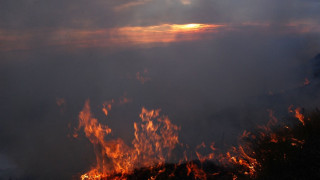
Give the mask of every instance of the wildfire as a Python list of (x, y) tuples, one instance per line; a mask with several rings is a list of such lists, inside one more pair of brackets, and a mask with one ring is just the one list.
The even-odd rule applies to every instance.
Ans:
[[(76, 129), (76, 132), (83, 128), (86, 136), (94, 146), (96, 154), (96, 166), (86, 173), (81, 176), (81, 180), (97, 180), (103, 178), (107, 178), (115, 174), (122, 174), (121, 176), (128, 174), (136, 168), (143, 167), (154, 167), (163, 164), (170, 156), (172, 151), (179, 142), (178, 137), (178, 132), (180, 128), (172, 123), (167, 117), (159, 115), (160, 110), (148, 110), (143, 107), (140, 116), (142, 122), (134, 123), (135, 134), (134, 132), (134, 139), (131, 146), (126, 145), (121, 139), (111, 140), (108, 141), (104, 138), (111, 133), (111, 129), (108, 126), (100, 124), (96, 118), (94, 118), (90, 110), (89, 101), (86, 101), (85, 105), (79, 116), (79, 125)], [(105, 104), (102, 110), (106, 116), (111, 108), (111, 103)]]
[[(127, 179), (136, 169), (145, 168), (149, 175), (149, 179), (156, 179), (162, 175), (167, 173), (168, 177), (172, 177), (183, 172), (186, 177), (204, 180), (223, 176), (223, 172), (218, 169), (209, 172), (204, 169), (206, 162), (212, 162), (222, 165), (222, 167), (234, 167), (236, 170), (226, 176), (235, 180), (244, 176), (252, 178), (255, 178), (265, 160), (265, 153), (271, 151), (270, 147), (262, 151), (257, 153), (250, 142), (244, 143), (240, 143), (238, 146), (232, 147), (227, 153), (219, 152), (212, 142), (208, 147), (204, 142), (197, 146), (195, 150), (197, 161), (189, 160), (187, 149), (184, 152), (184, 156), (179, 162), (170, 168), (166, 166), (167, 161), (173, 156), (172, 152), (178, 145), (189, 148), (188, 145), (184, 145), (179, 142), (178, 132), (181, 128), (176, 125), (172, 124), (169, 118), (165, 116), (160, 116), (160, 109), (148, 110), (143, 107), (139, 116), (141, 121), (133, 123), (134, 133), (134, 138), (129, 146), (121, 139), (106, 140), (106, 136), (110, 136), (112, 130), (106, 125), (101, 125), (91, 112), (90, 107), (89, 100), (87, 100), (82, 111), (79, 114), (79, 124), (73, 137), (78, 137), (78, 131), (83, 128), (85, 135), (94, 146), (96, 158), (96, 164), (91, 170), (81, 176), (82, 180), (121, 179)], [(261, 140), (274, 144), (289, 143), (292, 148), (301, 148), (305, 141), (291, 135), (280, 135), (272, 130), (278, 123), (278, 119), (274, 116), (273, 111), (268, 110), (270, 121), (264, 126), (258, 126), (258, 133), (254, 133), (247, 131), (242, 132), (241, 139)], [(289, 106), (289, 112), (294, 113), (296, 118), (305, 126), (304, 116), (299, 108), (292, 110), (293, 106)], [(104, 102), (102, 110), (107, 117), (115, 100)], [(288, 155), (283, 153), (279, 156), (286, 160)], [(292, 131), (288, 126), (284, 126), (285, 131)], [(209, 153), (201, 150), (209, 150)], [(185, 167), (185, 171), (180, 170)], [(200, 152), (206, 152), (205, 154)]]

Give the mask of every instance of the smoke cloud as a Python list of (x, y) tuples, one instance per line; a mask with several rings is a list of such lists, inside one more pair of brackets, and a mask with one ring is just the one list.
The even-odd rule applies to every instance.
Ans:
[[(95, 157), (90, 143), (83, 135), (76, 139), (72, 138), (73, 128), (77, 126), (78, 116), (86, 100), (90, 98), (92, 111), (102, 124), (107, 124), (113, 131), (112, 137), (122, 137), (129, 145), (133, 138), (133, 122), (137, 121), (142, 107), (160, 109), (162, 114), (168, 115), (172, 122), (181, 127), (180, 140), (192, 147), (204, 142), (214, 142), (222, 147), (234, 143), (242, 130), (251, 128), (268, 120), (268, 109), (272, 109), (280, 117), (286, 116), (288, 106), (292, 104), (308, 108), (319, 108), (319, 80), (314, 76), (319, 58), (314, 58), (320, 51), (319, 43), (320, 37), (320, 3), (315, 0), (256, 1), (248, 0), (241, 1), (231, 0), (226, 1), (192, 0), (187, 1), (171, 0), (102, 1), (68, 0), (46, 1), (26, 0), (22, 2), (12, 1), (0, 1), (0, 92), (1, 96), (0, 107), (0, 179), (18, 178), (23, 179), (69, 179), (87, 170), (93, 164)], [(110, 33), (110, 28), (116, 31), (122, 27), (141, 27), (165, 24), (190, 24), (190, 23), (226, 25), (225, 27), (213, 32), (198, 35), (196, 39), (185, 40), (182, 33), (175, 34), (175, 41), (167, 43), (140, 44), (128, 43), (129, 37)], [(106, 118), (102, 111), (103, 103), (113, 99), (118, 102), (112, 109)], [(106, 30), (107, 35), (85, 34), (99, 29)], [(102, 37), (111, 40), (102, 45), (98, 40)], [(310, 85), (304, 85), (305, 78), (310, 79)], [(82, 46), (76, 46), (83, 41), (89, 42)], [(110, 39), (121, 41), (121, 46)], [(68, 33), (57, 33), (68, 29)]]

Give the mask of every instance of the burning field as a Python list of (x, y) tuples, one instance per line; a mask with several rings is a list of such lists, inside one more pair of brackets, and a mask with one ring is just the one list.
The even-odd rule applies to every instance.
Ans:
[[(170, 119), (166, 116), (160, 115), (160, 110), (148, 110), (143, 107), (139, 116), (141, 121), (134, 123), (134, 138), (131, 144), (127, 145), (121, 138), (114, 139), (107, 137), (112, 134), (112, 130), (106, 125), (100, 124), (91, 112), (89, 99), (87, 100), (82, 111), (79, 114), (79, 125), (75, 128), (74, 139), (79, 137), (78, 131), (83, 130), (85, 135), (93, 145), (96, 157), (96, 162), (92, 164), (91, 169), (79, 177), (74, 175), (74, 179), (91, 180), (114, 179), (191, 179), (198, 179), (202, 180), (211, 179), (315, 179), (320, 177), (320, 166), (319, 162), (320, 158), (320, 144), (319, 140), (320, 120), (320, 111), (306, 112), (300, 108), (294, 108), (292, 104), (287, 111), (292, 115), (285, 121), (280, 121), (274, 116), (272, 111), (269, 109), (269, 122), (265, 125), (258, 126), (254, 131), (244, 131), (239, 139), (239, 145), (230, 147), (228, 151), (223, 152), (216, 147), (214, 141), (210, 144), (201, 143), (195, 149), (191, 150), (188, 145), (179, 141), (179, 134), (180, 127), (171, 123)], [(103, 105), (102, 112), (107, 116), (112, 107), (113, 100), (112, 103)]]

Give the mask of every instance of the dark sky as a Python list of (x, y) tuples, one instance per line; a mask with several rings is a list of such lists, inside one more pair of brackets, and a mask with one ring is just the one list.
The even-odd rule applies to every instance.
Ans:
[[(77, 139), (69, 138), (78, 122), (78, 115), (87, 99), (90, 99), (92, 111), (99, 120), (113, 129), (113, 137), (120, 137), (130, 144), (133, 137), (133, 122), (138, 121), (142, 106), (148, 109), (162, 109), (162, 114), (168, 115), (172, 122), (181, 127), (180, 140), (192, 147), (202, 142), (233, 143), (242, 130), (251, 128), (268, 120), (267, 108), (274, 110), (280, 117), (286, 115), (287, 107), (292, 104), (309, 108), (319, 107), (320, 98), (318, 80), (313, 77), (312, 59), (320, 52), (320, 2), (316, 0), (220, 0), (76, 0), (26, 0), (22, 1), (10, 0), (0, 0), (0, 147), (0, 179), (7, 179), (13, 177), (24, 179), (69, 179), (73, 176), (88, 170), (95, 160), (93, 149), (89, 141), (82, 135)], [(108, 117), (103, 116), (101, 109), (103, 103), (112, 99), (116, 102)], [(312, 82), (309, 86), (303, 86), (306, 77)], [(129, 99), (129, 103), (121, 103), (124, 97)], [(186, 24), (202, 24), (198, 26), (182, 26)]]

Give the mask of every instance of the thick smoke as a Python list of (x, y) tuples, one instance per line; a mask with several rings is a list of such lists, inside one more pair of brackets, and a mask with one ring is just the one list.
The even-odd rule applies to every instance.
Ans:
[[(230, 24), (235, 29), (212, 34), (212, 38), (189, 42), (177, 42), (160, 46), (116, 48), (70, 48), (62, 49), (56, 46), (38, 47), (35, 43), (44, 44), (49, 43), (49, 37), (40, 35), (28, 44), (34, 48), (27, 50), (0, 51), (0, 80), (1, 108), (0, 143), (0, 179), (16, 178), (25, 179), (70, 179), (79, 173), (86, 171), (94, 161), (93, 147), (82, 135), (79, 139), (69, 138), (78, 122), (77, 116), (86, 99), (90, 99), (93, 112), (98, 119), (113, 129), (113, 136), (123, 138), (127, 143), (131, 142), (133, 134), (133, 122), (139, 119), (138, 115), (142, 108), (162, 108), (162, 113), (168, 115), (173, 123), (181, 126), (180, 138), (182, 142), (194, 146), (201, 143), (214, 141), (221, 146), (234, 143), (242, 130), (251, 128), (268, 120), (267, 108), (274, 110), (279, 117), (286, 115), (287, 108), (290, 104), (310, 108), (319, 107), (319, 85), (315, 73), (319, 58), (313, 58), (320, 52), (319, 43), (319, 25), (315, 23), (320, 17), (320, 3), (314, 0), (302, 1), (293, 0), (279, 1), (228, 1), (190, 0), (190, 4), (179, 1), (148, 1), (116, 11), (114, 8), (124, 4), (122, 1), (65, 1), (37, 1), (30, 0), (22, 2), (8, 1), (0, 1), (0, 37), (5, 37), (3, 32), (18, 31), (34, 31), (44, 33), (65, 28), (82, 29), (150, 25), (165, 23), (213, 23)], [(113, 99), (117, 100), (124, 96), (132, 100), (128, 103), (115, 105), (106, 119), (101, 110), (103, 102)], [(292, 30), (286, 25), (293, 22), (308, 22), (303, 27), (313, 25), (310, 31)], [(241, 26), (240, 23), (268, 23), (269, 27), (259, 26)], [(150, 79), (143, 84), (135, 78), (138, 72)], [(304, 86), (305, 77), (311, 81), (310, 85)], [(62, 104), (56, 102), (63, 98)]]

